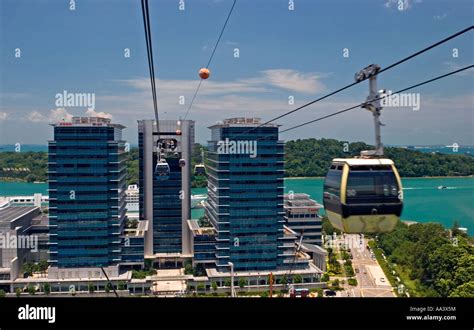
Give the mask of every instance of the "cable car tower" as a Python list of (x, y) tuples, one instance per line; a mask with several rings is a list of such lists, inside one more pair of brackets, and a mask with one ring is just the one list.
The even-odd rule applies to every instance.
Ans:
[(383, 156), (384, 152), (383, 145), (381, 141), (381, 126), (385, 126), (380, 122), (380, 117), (382, 108), (380, 100), (381, 100), (381, 93), (377, 91), (377, 73), (381, 70), (380, 66), (376, 64), (372, 64), (355, 74), (355, 80), (359, 82), (367, 78), (369, 79), (369, 95), (366, 101), (362, 107), (373, 113), (375, 132), (375, 150), (362, 151), (361, 154), (362, 157), (366, 156), (368, 157), (379, 156)]

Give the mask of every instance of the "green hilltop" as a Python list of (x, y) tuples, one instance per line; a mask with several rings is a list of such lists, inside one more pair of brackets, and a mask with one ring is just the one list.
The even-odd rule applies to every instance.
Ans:
[[(350, 143), (333, 139), (313, 139), (292, 140), (285, 143), (285, 171), (285, 177), (320, 177), (325, 176), (330, 163), (333, 158), (358, 156), (362, 150), (372, 149), (373, 147), (362, 142), (356, 142)], [(434, 153), (427, 153), (396, 147), (385, 147), (385, 155), (394, 161), (402, 177), (445, 176), (469, 176), (474, 174), (474, 157), (463, 155), (449, 155)], [(39, 181), (43, 182), (47, 181), (47, 162), (48, 158), (46, 152), (1, 152), (0, 157), (0, 181), (17, 181), (30, 182)], [(138, 182), (138, 148), (131, 148), (127, 163), (129, 184)], [(201, 161), (200, 151), (202, 146), (196, 143), (192, 156), (192, 168)], [(193, 177), (193, 187), (206, 187), (206, 178), (203, 176)]]

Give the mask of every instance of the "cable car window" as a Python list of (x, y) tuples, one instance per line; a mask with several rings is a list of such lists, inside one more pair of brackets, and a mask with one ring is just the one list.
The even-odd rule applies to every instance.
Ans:
[(336, 170), (330, 170), (327, 175), (325, 180), (324, 187), (324, 197), (327, 198), (339, 200), (340, 192), (340, 188), (342, 173), (342, 171)]
[(352, 171), (352, 167), (348, 179), (346, 195), (347, 195), (347, 203), (366, 203), (372, 201), (389, 201), (398, 202), (398, 184), (395, 176), (392, 171), (362, 171), (360, 170)]

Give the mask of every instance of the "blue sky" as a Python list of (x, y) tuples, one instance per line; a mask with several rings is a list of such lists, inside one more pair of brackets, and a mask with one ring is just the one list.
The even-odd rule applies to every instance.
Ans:
[[(384, 67), (395, 61), (472, 24), (474, 16), (473, 2), (468, 0), (404, 0), (405, 10), (398, 10), (398, 0), (294, 0), (296, 10), (288, 11), (288, 0), (237, 0), (237, 4), (210, 67), (212, 77), (205, 81), (188, 117), (196, 121), (196, 141), (205, 142), (210, 136), (207, 126), (228, 117), (257, 116), (267, 120), (352, 82), (354, 73), (369, 64), (376, 63)], [(105, 113), (126, 126), (124, 137), (135, 145), (137, 139), (136, 120), (153, 117), (143, 25), (139, 0), (76, 0), (76, 11), (69, 10), (69, 0), (0, 0), (0, 143), (45, 143), (53, 134), (48, 123), (69, 115), (85, 115), (87, 108), (56, 108), (55, 95), (66, 90), (73, 93), (95, 93), (96, 101), (95, 111)], [(164, 119), (177, 119), (183, 115), (198, 83), (197, 70), (206, 64), (233, 0), (185, 0), (185, 11), (178, 10), (179, 0), (150, 0), (150, 9), (159, 109)], [(420, 93), (421, 107), (418, 112), (408, 108), (386, 108), (383, 113), (383, 141), (387, 144), (473, 144), (474, 73), (470, 71), (412, 91)], [(473, 62), (473, 35), (472, 31), (379, 76), (379, 87), (394, 90), (425, 80)], [(282, 135), (282, 139), (309, 138), (336, 138), (342, 140), (373, 142), (373, 128), (370, 114), (362, 108)], [(364, 83), (277, 122), (285, 128), (361, 102), (368, 96), (368, 85)], [(130, 48), (131, 58), (124, 58), (124, 48)], [(21, 48), (21, 58), (15, 58), (15, 48)], [(349, 48), (349, 58), (343, 57), (343, 48)], [(295, 104), (288, 105), (288, 96), (295, 97)], [(241, 56), (234, 59), (233, 52), (237, 47)], [(452, 56), (452, 48), (458, 48), (458, 58)], [(178, 103), (180, 95), (187, 101), (184, 106)]]

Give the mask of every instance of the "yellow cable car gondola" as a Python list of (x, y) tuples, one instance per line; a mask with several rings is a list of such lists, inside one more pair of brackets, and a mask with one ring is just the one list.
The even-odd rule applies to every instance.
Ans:
[(332, 225), (336, 228), (347, 233), (363, 233), (386, 232), (392, 231), (400, 218), (403, 206), (402, 186), (399, 174), (392, 160), (384, 158), (350, 158), (344, 159), (333, 159), (325, 181), (323, 199), (325, 211)]

